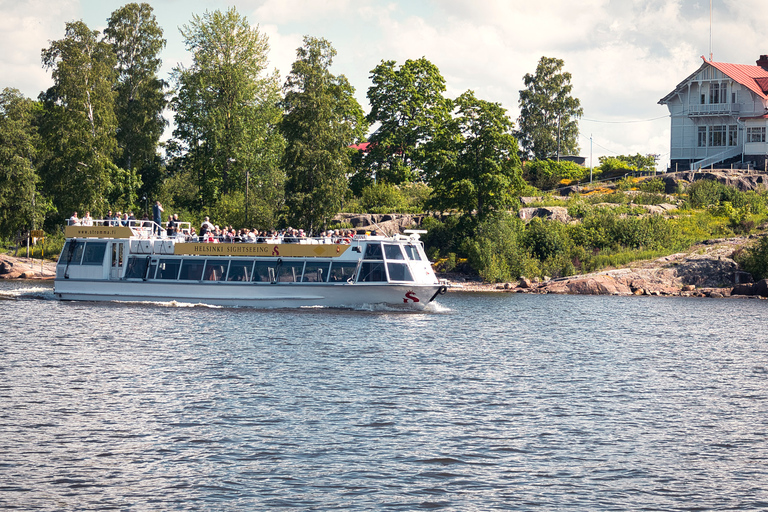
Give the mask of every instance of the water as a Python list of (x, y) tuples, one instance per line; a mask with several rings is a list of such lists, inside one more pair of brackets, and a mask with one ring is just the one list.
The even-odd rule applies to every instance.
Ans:
[(752, 510), (768, 508), (768, 367), (766, 302), (756, 300), (590, 297), (451, 293), (439, 298), (439, 307), (427, 313), (322, 310), (272, 311), (166, 305), (71, 303), (54, 301), (48, 284), (0, 282), (0, 443), (0, 507), (27, 510), (550, 510)]

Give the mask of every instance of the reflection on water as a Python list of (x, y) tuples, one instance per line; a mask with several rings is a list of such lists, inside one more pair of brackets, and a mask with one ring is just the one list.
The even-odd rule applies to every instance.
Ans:
[(423, 313), (307, 309), (270, 311), (164, 305), (55, 302), (47, 284), (2, 283), (0, 289), (5, 322), (0, 323), (0, 506), (30, 510), (214, 510), (282, 508), (290, 510), (638, 510), (753, 510), (768, 507), (766, 397), (765, 301), (731, 300), (549, 296), (451, 293), (440, 297), (437, 310)]

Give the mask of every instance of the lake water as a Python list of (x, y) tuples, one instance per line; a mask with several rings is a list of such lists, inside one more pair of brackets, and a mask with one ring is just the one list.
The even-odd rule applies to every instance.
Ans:
[(0, 282), (0, 507), (24, 510), (484, 510), (754, 510), (768, 507), (768, 302), (758, 300), (448, 293), (435, 308), (425, 313), (307, 309), (266, 311), (195, 306), (60, 302), (53, 299), (50, 284)]

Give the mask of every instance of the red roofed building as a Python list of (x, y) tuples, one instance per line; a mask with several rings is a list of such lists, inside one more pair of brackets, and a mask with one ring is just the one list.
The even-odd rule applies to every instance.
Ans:
[(759, 169), (765, 169), (768, 150), (766, 143), (766, 128), (768, 124), (768, 55), (761, 55), (756, 65), (729, 64), (705, 60), (699, 69), (658, 102), (668, 107), (671, 118), (671, 147), (670, 160), (672, 169), (690, 169), (733, 166), (744, 167), (748, 164)]

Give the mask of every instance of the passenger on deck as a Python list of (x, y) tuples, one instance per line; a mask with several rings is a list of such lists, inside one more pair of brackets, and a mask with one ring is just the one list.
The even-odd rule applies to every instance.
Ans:
[(75, 211), (69, 220), (69, 225), (80, 225), (80, 220), (77, 215), (77, 212)]
[(89, 211), (88, 210), (83, 218), (82, 217), (81, 224), (83, 226), (93, 226), (93, 220), (91, 216)]
[(206, 216), (204, 221), (201, 226), (200, 231), (200, 236), (202, 241), (208, 241), (208, 234), (214, 230), (214, 226), (210, 221), (209, 217)]
[(170, 215), (167, 224), (166, 233), (168, 237), (170, 237), (174, 235), (176, 230), (177, 223), (175, 222), (174, 215)]
[(162, 214), (164, 210), (159, 200), (158, 200), (153, 207), (153, 220), (155, 224), (153, 234), (161, 235)]

